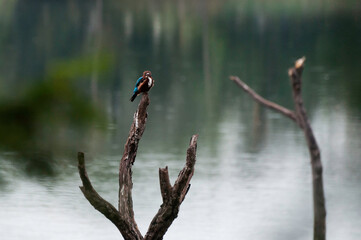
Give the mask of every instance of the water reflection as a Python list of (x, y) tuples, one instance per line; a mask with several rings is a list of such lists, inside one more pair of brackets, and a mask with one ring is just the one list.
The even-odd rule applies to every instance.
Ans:
[[(88, 204), (77, 187), (80, 183), (75, 163), (76, 150), (86, 151), (89, 174), (95, 187), (102, 196), (117, 205), (117, 169), (136, 104), (128, 102), (135, 81), (144, 69), (152, 69), (156, 83), (152, 91), (147, 128), (142, 139), (134, 171), (134, 200), (136, 219), (143, 233), (159, 207), (161, 199), (157, 174), (159, 168), (168, 164), (173, 181), (184, 164), (185, 152), (190, 135), (200, 133), (198, 159), (192, 186), (177, 219), (166, 235), (166, 239), (288, 239), (293, 238), (310, 239), (312, 235), (312, 210), (310, 166), (302, 132), (290, 121), (255, 104), (226, 78), (231, 74), (237, 74), (265, 97), (292, 108), (291, 96), (286, 70), (296, 58), (306, 54), (307, 63), (304, 75), (304, 99), (316, 136), (319, 140), (325, 167), (325, 186), (328, 214), (328, 239), (360, 239), (361, 217), (358, 213), (361, 208), (360, 139), (361, 71), (359, 67), (361, 48), (360, 7), (352, 1), (332, 1), (326, 6), (320, 1), (307, 2), (274, 0), (266, 3), (262, 1), (140, 1), (88, 1), (72, 0), (58, 1), (0, 1), (0, 105), (9, 108), (9, 99), (27, 107), (32, 114), (18, 111), (27, 117), (36, 116), (32, 126), (8, 119), (13, 115), (6, 111), (1, 116), (0, 195), (0, 235), (9, 239), (73, 238), (80, 239), (120, 238), (117, 230)], [(48, 93), (47, 98), (25, 97), (32, 92)], [(42, 174), (47, 164), (54, 171), (52, 177)], [(93, 117), (93, 112), (107, 117), (106, 121)], [(32, 134), (14, 134), (24, 128)], [(23, 150), (28, 142), (32, 147)], [(30, 152), (33, 158), (21, 153)], [(17, 230), (20, 223), (23, 231)]]

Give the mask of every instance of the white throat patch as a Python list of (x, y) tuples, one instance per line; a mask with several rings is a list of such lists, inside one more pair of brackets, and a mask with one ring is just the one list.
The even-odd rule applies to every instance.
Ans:
[(151, 77), (148, 77), (148, 87), (150, 88), (152, 85), (153, 81)]

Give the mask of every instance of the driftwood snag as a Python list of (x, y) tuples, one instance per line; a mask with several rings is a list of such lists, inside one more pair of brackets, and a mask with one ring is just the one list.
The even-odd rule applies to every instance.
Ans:
[(302, 74), (304, 66), (305, 58), (304, 57), (296, 61), (295, 67), (289, 69), (288, 74), (290, 78), (292, 83), (294, 103), (295, 103), (295, 109), (298, 121), (303, 128), (304, 133), (307, 143), (310, 155), (311, 160), (313, 183), (313, 194), (314, 216), (314, 240), (324, 240), (326, 235), (326, 213), (324, 192), (323, 185), (323, 178), (322, 174), (323, 170), (322, 165), (319, 147), (315, 138), (304, 107), (301, 93), (302, 79)]
[(295, 66), (289, 69), (288, 74), (291, 81), (295, 110), (292, 111), (275, 103), (265, 99), (260, 96), (246, 84), (234, 75), (229, 78), (233, 81), (252, 97), (256, 101), (267, 107), (280, 113), (292, 120), (303, 130), (309, 151), (311, 160), (312, 173), (313, 193), (314, 223), (314, 240), (325, 240), (326, 236), (326, 213), (324, 191), (323, 187), (322, 166), (319, 147), (315, 138), (304, 107), (301, 93), (302, 85), (302, 74), (304, 67), (305, 57), (302, 57), (295, 62)]
[(196, 161), (196, 157), (197, 143), (198, 135), (193, 135), (190, 141), (189, 147), (187, 151), (186, 163), (184, 167), (179, 174), (174, 186), (171, 186), (167, 167), (159, 169), (159, 175), (161, 191), (163, 202), (158, 212), (153, 219), (150, 225), (147, 233), (145, 237), (146, 240), (155, 239), (162, 239), (162, 237), (165, 233), (174, 220), (178, 216), (179, 208), (185, 197), (190, 187), (190, 181), (193, 175), (194, 171), (194, 166)]
[(135, 161), (138, 145), (145, 129), (147, 118), (147, 108), (150, 102), (147, 92), (142, 97), (137, 110), (134, 115), (133, 121), (124, 149), (123, 157), (120, 162), (119, 173), (119, 195), (118, 210), (111, 204), (102, 198), (94, 189), (87, 174), (85, 166), (84, 153), (78, 152), (78, 166), (79, 174), (83, 184), (80, 188), (86, 198), (93, 207), (100, 212), (115, 225), (126, 240), (151, 240), (162, 239), (168, 229), (178, 214), (179, 208), (185, 197), (190, 187), (190, 181), (194, 172), (194, 167), (196, 160), (196, 152), (198, 135), (193, 135), (191, 139), (187, 153), (185, 166), (181, 171), (174, 185), (171, 186), (167, 167), (159, 169), (160, 186), (163, 202), (158, 212), (153, 219), (144, 238), (139, 230), (134, 218), (134, 214), (132, 196), (132, 167)]

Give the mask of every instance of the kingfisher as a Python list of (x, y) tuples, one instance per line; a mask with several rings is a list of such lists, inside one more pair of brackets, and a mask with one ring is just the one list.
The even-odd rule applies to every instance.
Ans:
[(140, 77), (137, 81), (134, 89), (133, 94), (130, 100), (132, 103), (137, 96), (137, 95), (141, 93), (148, 92), (154, 85), (154, 80), (152, 79), (151, 72), (149, 71), (144, 71), (142, 77)]

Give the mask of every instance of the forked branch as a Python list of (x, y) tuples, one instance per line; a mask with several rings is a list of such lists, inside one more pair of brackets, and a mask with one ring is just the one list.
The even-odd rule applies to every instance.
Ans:
[(190, 141), (189, 147), (187, 151), (186, 163), (184, 167), (180, 172), (176, 181), (173, 188), (170, 183), (168, 171), (168, 167), (163, 168), (159, 169), (159, 173), (160, 185), (163, 202), (158, 212), (152, 221), (150, 225), (147, 233), (145, 237), (146, 240), (155, 239), (162, 239), (169, 227), (177, 216), (178, 216), (179, 208), (185, 197), (190, 187), (190, 181), (193, 175), (194, 171), (194, 167), (196, 160), (196, 155), (197, 143), (198, 135), (193, 135)]
[(313, 186), (313, 196), (314, 218), (314, 240), (324, 240), (326, 233), (326, 213), (324, 191), (323, 187), (322, 166), (319, 147), (315, 138), (307, 116), (306, 111), (303, 105), (303, 101), (301, 93), (302, 85), (302, 74), (304, 67), (305, 57), (296, 60), (294, 67), (290, 68), (288, 72), (291, 81), (295, 111), (289, 110), (275, 103), (263, 98), (237, 77), (232, 76), (229, 78), (233, 81), (251, 96), (256, 101), (267, 107), (277, 111), (287, 117), (296, 122), (303, 130), (310, 154), (312, 170)]
[[(147, 108), (150, 101), (147, 93), (144, 93), (135, 113), (128, 137), (124, 149), (123, 157), (120, 162), (119, 173), (119, 197), (118, 210), (111, 204), (102, 198), (95, 190), (92, 186), (86, 171), (84, 157), (84, 153), (78, 153), (78, 169), (83, 184), (80, 188), (91, 205), (111, 221), (120, 231), (124, 239), (129, 240), (142, 240), (144, 239), (137, 226), (134, 216), (132, 193), (133, 182), (132, 181), (132, 167), (135, 161), (139, 142), (145, 129), (147, 118)], [(173, 221), (177, 216), (181, 204), (185, 197), (190, 185), (190, 181), (194, 172), (194, 165), (196, 161), (196, 151), (198, 135), (194, 135), (191, 140), (190, 145), (187, 151), (186, 165), (180, 173), (173, 187), (171, 186), (167, 167), (163, 169), (159, 169), (160, 184), (163, 203), (159, 211), (154, 218), (146, 235), (145, 239), (151, 240), (162, 239), (164, 235)]]
[(305, 56), (295, 62), (295, 66), (289, 69), (288, 74), (291, 80), (296, 113), (301, 124), (302, 124), (305, 137), (308, 147), (310, 155), (311, 160), (313, 183), (313, 195), (314, 217), (314, 240), (324, 240), (326, 237), (326, 212), (324, 192), (323, 183), (323, 178), (322, 174), (323, 170), (321, 159), (320, 152), (316, 139), (314, 135), (305, 110), (301, 93), (302, 85), (302, 74), (304, 66)]

